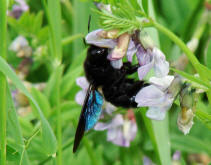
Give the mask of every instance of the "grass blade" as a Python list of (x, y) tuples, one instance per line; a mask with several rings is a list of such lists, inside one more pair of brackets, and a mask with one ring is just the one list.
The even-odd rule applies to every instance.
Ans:
[(39, 106), (35, 100), (32, 96), (27, 90), (26, 88), (21, 81), (16, 75), (14, 72), (2, 57), (0, 57), (0, 71), (4, 73), (4, 75), (8, 75), (7, 76), (15, 85), (18, 89), (26, 95), (31, 102), (37, 112), (38, 116), (39, 114), (39, 119), (41, 120), (42, 130), (43, 143), (45, 151), (48, 154), (54, 154), (56, 151), (56, 139), (54, 134), (48, 122), (44, 116)]
[[(7, 123), (7, 133), (8, 133), (7, 137), (9, 137), (13, 139), (15, 144), (19, 144), (17, 145), (22, 147), (17, 147), (15, 148), (20, 154), (23, 153), (21, 159), (20, 157), (19, 164), (22, 165), (30, 165), (28, 158), (27, 152), (25, 150), (23, 138), (21, 131), (20, 125), (19, 124), (18, 119), (14, 105), (12, 98), (11, 93), (8, 87), (7, 90), (7, 114), (8, 118)], [(15, 145), (12, 146), (15, 147)]]
[[(7, 83), (5, 75), (0, 72), (0, 150), (0, 164), (2, 165), (6, 165), (6, 116), (6, 87)], [(6, 44), (7, 24), (6, 14), (7, 8), (7, 1), (5, 0), (0, 0), (0, 57), (2, 58), (6, 58), (6, 49), (7, 51)]]

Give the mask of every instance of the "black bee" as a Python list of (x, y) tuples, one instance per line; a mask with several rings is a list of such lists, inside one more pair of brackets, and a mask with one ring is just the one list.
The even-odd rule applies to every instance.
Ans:
[[(76, 132), (75, 137), (73, 152), (76, 152), (79, 144), (84, 134), (84, 132), (94, 127), (100, 116), (102, 109), (103, 101), (103, 97), (107, 101), (116, 106), (126, 108), (136, 108), (137, 104), (135, 101), (135, 97), (139, 90), (147, 85), (142, 81), (136, 81), (133, 79), (127, 78), (127, 76), (136, 72), (139, 66), (138, 64), (133, 66), (130, 62), (125, 62), (121, 68), (117, 69), (112, 66), (110, 61), (107, 57), (109, 53), (109, 49), (107, 48), (99, 47), (94, 45), (90, 45), (89, 50), (88, 48), (87, 56), (84, 63), (84, 67), (85, 75), (90, 84), (85, 98), (81, 113)], [(97, 90), (101, 89), (101, 93)], [(88, 28), (89, 30), (89, 23)], [(89, 21), (90, 24), (90, 18)]]
[(139, 66), (140, 65), (136, 65), (132, 66), (130, 62), (125, 62), (120, 69), (115, 69), (107, 58), (108, 54), (108, 48), (102, 48), (91, 44), (88, 50), (86, 59), (84, 63), (84, 67), (85, 75), (90, 84), (84, 103), (80, 117), (75, 137), (73, 152), (75, 152), (84, 134), (84, 132), (88, 130), (94, 126), (99, 118), (102, 108), (103, 98), (98, 89), (101, 88), (104, 99), (114, 105), (125, 108), (136, 108), (137, 104), (135, 101), (135, 97), (138, 91), (146, 85), (143, 81), (136, 81), (133, 79), (127, 78), (127, 76), (136, 72)]

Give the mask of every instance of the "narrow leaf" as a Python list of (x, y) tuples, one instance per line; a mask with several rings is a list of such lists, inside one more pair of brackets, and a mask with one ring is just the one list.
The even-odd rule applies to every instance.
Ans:
[(16, 75), (14, 72), (2, 57), (0, 57), (0, 71), (10, 79), (20, 91), (24, 93), (32, 103), (36, 110), (39, 116), (40, 121), (41, 119), (42, 135), (44, 144), (44, 147), (43, 147), (47, 154), (54, 154), (56, 151), (56, 139), (54, 134), (48, 122), (44, 116), (39, 106), (35, 100), (32, 96), (27, 90), (26, 88), (21, 81)]

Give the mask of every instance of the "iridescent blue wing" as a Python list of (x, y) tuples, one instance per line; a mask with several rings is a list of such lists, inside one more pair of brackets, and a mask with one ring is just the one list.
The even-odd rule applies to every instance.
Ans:
[(94, 126), (97, 122), (100, 116), (102, 109), (103, 101), (103, 97), (97, 90), (96, 91), (92, 85), (90, 85), (87, 91), (87, 92), (82, 109), (76, 132), (75, 137), (74, 143), (73, 152), (76, 152), (77, 149), (84, 134), (84, 132), (94, 127)]

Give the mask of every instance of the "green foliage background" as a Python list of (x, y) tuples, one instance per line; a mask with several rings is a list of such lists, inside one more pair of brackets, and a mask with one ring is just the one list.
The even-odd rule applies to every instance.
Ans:
[[(17, 20), (11, 17), (7, 17), (8, 24), (7, 40), (2, 40), (0, 35), (1, 42), (7, 42), (8, 46), (19, 34), (27, 38), (34, 52), (32, 56), (33, 62), (26, 80), (32, 83), (46, 82), (45, 90), (41, 92), (33, 87), (29, 92), (21, 81), (10, 67), (17, 68), (21, 60), (15, 53), (9, 50), (7, 45), (7, 62), (0, 56), (0, 71), (13, 82), (13, 86), (7, 84), (5, 89), (6, 93), (6, 118), (7, 164), (11, 165), (24, 164), (22, 165), (52, 164), (77, 165), (84, 164), (101, 165), (109, 164), (120, 165), (143, 164), (143, 159), (144, 155), (149, 157), (156, 164), (168, 165), (171, 164), (171, 158), (173, 153), (178, 149), (182, 154), (180, 164), (194, 164), (195, 162), (188, 162), (190, 154), (206, 155), (211, 159), (211, 108), (208, 99), (210, 97), (211, 41), (211, 26), (210, 21), (205, 20), (204, 15), (208, 13), (205, 8), (205, 0), (149, 0), (135, 1), (131, 3), (133, 7), (139, 10), (136, 3), (141, 3), (141, 8), (145, 13), (177, 35), (180, 39), (186, 43), (195, 37), (199, 39), (199, 44), (195, 52), (196, 56), (200, 63), (207, 67), (206, 69), (199, 65), (196, 67), (189, 63), (183, 72), (176, 71), (191, 81), (203, 85), (209, 89), (208, 93), (200, 95), (198, 103), (193, 127), (188, 135), (184, 135), (177, 129), (177, 117), (180, 107), (175, 103), (164, 121), (160, 122), (156, 121), (152, 121), (145, 117), (146, 109), (140, 109), (134, 110), (138, 127), (137, 135), (129, 148), (118, 147), (106, 141), (106, 132), (97, 132), (92, 130), (84, 138), (80, 148), (76, 154), (72, 154), (72, 147), (75, 130), (78, 120), (81, 108), (74, 100), (76, 94), (79, 89), (75, 82), (76, 78), (84, 74), (83, 69), (83, 62), (86, 56), (86, 48), (83, 42), (83, 38), (87, 33), (88, 16), (92, 14), (91, 31), (103, 26), (101, 15), (97, 12), (92, 11), (95, 7), (92, 1), (84, 0), (38, 0), (29, 0), (30, 11), (25, 13)], [(166, 54), (166, 58), (172, 63), (176, 61), (183, 53), (178, 45), (173, 42), (172, 38), (158, 31), (150, 26), (147, 30), (156, 44)], [(17, 111), (12, 100), (11, 92), (14, 88), (14, 86), (26, 95), (30, 102), (32, 108), (31, 112), (24, 116), (17, 115)], [(198, 72), (208, 79), (206, 80), (199, 78), (194, 78), (193, 75)], [(39, 55), (35, 53), (40, 46), (44, 51)], [(118, 5), (117, 1), (111, 0), (104, 2)], [(123, 24), (123, 31), (132, 28)], [(130, 19), (129, 15), (121, 15), (121, 9), (119, 15), (124, 17)], [(124, 4), (124, 1), (120, 0), (119, 2)], [(2, 115), (0, 120), (4, 121)], [(136, 17), (134, 17), (134, 22), (136, 22)], [(139, 25), (134, 24), (134, 28)], [(1, 22), (3, 17), (0, 17)]]

